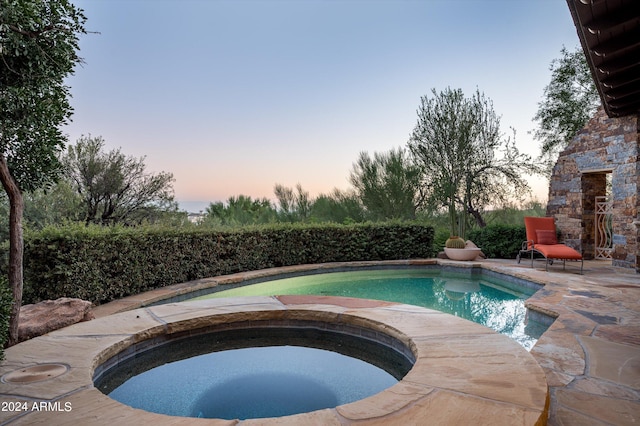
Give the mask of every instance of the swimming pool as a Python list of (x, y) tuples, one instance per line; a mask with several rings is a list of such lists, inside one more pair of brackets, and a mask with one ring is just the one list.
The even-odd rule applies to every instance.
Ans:
[(192, 299), (194, 300), (225, 297), (271, 295), (324, 295), (363, 298), (404, 303), (428, 308), (455, 315), (486, 326), (515, 340), (529, 351), (540, 336), (548, 327), (549, 323), (542, 323), (528, 318), (524, 301), (536, 291), (537, 287), (517, 285), (505, 279), (495, 276), (442, 270), (438, 268), (406, 268), (400, 269), (357, 270), (314, 274), (273, 280), (220, 291)]
[[(332, 367), (342, 363), (334, 357), (344, 343), (357, 340), (357, 336), (372, 336), (371, 331), (352, 331), (333, 340), (318, 337), (317, 342), (331, 341), (327, 348), (332, 354), (321, 354), (303, 366), (297, 364), (297, 359), (308, 356), (298, 351), (307, 351), (315, 344), (306, 342), (299, 348), (289, 342), (279, 346), (269, 330), (263, 337), (268, 345), (249, 340), (246, 353), (229, 350), (229, 336), (222, 338), (204, 337), (208, 347), (212, 340), (223, 344), (224, 349), (206, 349), (202, 357), (192, 351), (184, 357), (186, 362), (165, 370), (143, 372), (153, 367), (150, 362), (133, 359), (131, 364), (119, 362), (116, 371), (124, 372), (124, 388), (110, 388), (99, 378), (94, 385), (113, 398), (131, 406), (154, 412), (183, 416), (226, 418), (249, 418), (276, 417), (319, 410), (356, 401), (386, 389), (403, 376), (383, 373), (379, 380), (373, 371), (362, 370), (360, 378), (341, 379), (360, 368), (345, 362), (343, 371), (327, 382), (322, 381), (332, 375), (323, 373), (313, 378), (305, 375), (319, 365), (329, 363)], [(338, 296), (367, 299), (358, 304), (398, 302), (409, 308), (414, 305), (452, 314), (489, 327), (511, 338), (527, 350), (531, 348), (548, 325), (528, 321), (524, 300), (538, 289), (535, 284), (506, 279), (482, 273), (471, 273), (463, 268), (373, 268), (325, 271), (250, 284), (241, 276), (231, 282), (232, 289), (223, 284), (206, 296), (186, 299), (194, 301), (196, 307), (202, 302), (227, 301), (233, 304), (243, 304), (246, 296), (254, 297), (280, 295), (272, 300), (298, 295)], [(191, 331), (185, 340), (179, 339), (172, 350), (149, 351), (163, 365), (180, 349), (193, 346)], [(240, 328), (245, 332), (263, 333), (280, 320), (258, 321), (251, 319)], [(318, 327), (319, 323), (303, 325), (299, 318), (285, 326), (284, 334), (289, 338), (295, 330)], [(385, 342), (382, 347), (394, 347), (393, 351), (408, 355), (406, 343), (388, 346), (387, 336), (374, 331), (375, 338)], [(294, 402), (300, 396), (294, 408), (262, 400), (265, 395), (278, 396), (279, 401)], [(167, 395), (166, 390), (153, 397), (155, 389), (167, 389), (167, 385), (178, 390), (168, 400), (160, 398)], [(365, 393), (351, 392), (353, 383), (368, 383)], [(372, 350), (383, 360), (390, 358), (383, 350)], [(218, 364), (222, 369), (208, 372), (204, 366)], [(359, 347), (353, 353), (362, 360), (363, 349)], [(410, 361), (409, 370), (417, 358), (409, 356)], [(254, 369), (259, 364), (266, 366), (266, 370)], [(233, 371), (251, 374), (233, 376)], [(177, 378), (183, 376), (187, 380), (181, 384)], [(450, 332), (458, 333), (460, 329), (456, 326)], [(245, 318), (255, 318), (250, 311)], [(234, 367), (232, 360), (242, 360)], [(315, 399), (320, 405), (309, 405)], [(219, 400), (225, 403), (215, 406)], [(268, 275), (257, 280), (268, 279)]]
[[(67, 374), (51, 378), (45, 387), (5, 387), (7, 398), (59, 401), (70, 401), (73, 405), (72, 411), (57, 414), (65, 424), (82, 423), (98, 418), (104, 424), (148, 424), (189, 423), (189, 419), (179, 419), (131, 408), (115, 401), (99, 391), (94, 382), (108, 370), (164, 341), (222, 328), (241, 322), (252, 328), (257, 320), (270, 325), (275, 321), (288, 321), (284, 326), (294, 325), (304, 318), (326, 328), (364, 326), (368, 335), (379, 336), (384, 343), (389, 336), (398, 339), (414, 354), (415, 364), (405, 378), (390, 388), (368, 398), (338, 407), (280, 418), (260, 419), (259, 424), (341, 424), (346, 421), (379, 424), (442, 423), (455, 418), (459, 424), (511, 424), (514, 419), (522, 419), (522, 424), (543, 424), (548, 415), (549, 388), (543, 371), (532, 355), (516, 342), (485, 327), (451, 315), (415, 306), (370, 300), (324, 296), (264, 296), (213, 299), (186, 303), (174, 303), (194, 296), (194, 292), (210, 292), (212, 287), (227, 287), (270, 277), (361, 268), (449, 268), (448, 264), (441, 265), (432, 260), (427, 261), (361, 262), (285, 267), (196, 280), (164, 291), (153, 291), (107, 307), (106, 311), (124, 310), (77, 324), (55, 334), (55, 346), (49, 335), (32, 339), (8, 350), (3, 374), (14, 365), (23, 366), (25, 352), (33, 366), (56, 362), (69, 366)], [(44, 413), (20, 413), (20, 421), (38, 423)], [(515, 277), (515, 283), (524, 286), (536, 281)], [(467, 269), (473, 269), (484, 275), (486, 268), (472, 266)], [(509, 275), (490, 269), (490, 274)]]

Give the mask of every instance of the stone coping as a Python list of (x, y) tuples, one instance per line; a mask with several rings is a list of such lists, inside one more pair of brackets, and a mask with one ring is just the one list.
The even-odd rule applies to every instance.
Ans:
[[(243, 278), (262, 279), (266, 276), (312, 273), (316, 271), (328, 272), (337, 268), (414, 266), (463, 268), (487, 270), (512, 277), (517, 281), (532, 282), (543, 288), (527, 300), (527, 307), (557, 318), (530, 352), (545, 372), (550, 391), (550, 400), (548, 424), (555, 425), (581, 424), (600, 425), (636, 425), (640, 420), (640, 275), (633, 270), (613, 267), (607, 261), (584, 261), (584, 275), (579, 275), (579, 268), (568, 264), (565, 271), (561, 265), (553, 264), (546, 272), (543, 262), (537, 262), (533, 268), (529, 262), (517, 264), (515, 260), (497, 259), (469, 262), (456, 262), (439, 259), (377, 262), (355, 262), (340, 264), (306, 265), (265, 270), (204, 279), (172, 286), (119, 300), (93, 309), (97, 318), (153, 304), (174, 295), (183, 295), (195, 287), (208, 288), (221, 284), (238, 284)], [(21, 352), (8, 368), (6, 362), (0, 364), (4, 371), (38, 363), (38, 357)], [(20, 413), (0, 411), (0, 426), (13, 419), (20, 423)], [(4, 384), (0, 382), (0, 401), (13, 401), (11, 394), (6, 394)], [(118, 410), (121, 406), (108, 399), (106, 405)], [(23, 395), (20, 401), (35, 401), (30, 396)], [(44, 423), (50, 423), (45, 415), (38, 417)], [(7, 350), (10, 355), (23, 344)], [(175, 424), (188, 423), (176, 418)], [(49, 419), (59, 418), (56, 412)], [(91, 423), (100, 424), (96, 417)], [(65, 352), (65, 347), (59, 347), (60, 352)], [(67, 358), (61, 355), (55, 359)]]
[(159, 288), (135, 295), (122, 298), (112, 302), (94, 307), (92, 312), (96, 318), (133, 309), (164, 303), (168, 301), (175, 302), (186, 300), (216, 291), (224, 290), (242, 285), (248, 285), (264, 281), (313, 274), (369, 269), (378, 269), (412, 267), (440, 268), (449, 266), (458, 269), (466, 269), (481, 272), (483, 267), (482, 263), (476, 262), (457, 262), (434, 259), (413, 259), (409, 260), (373, 261), (342, 262), (296, 265), (290, 266), (269, 268), (195, 280)]
[[(357, 299), (322, 296), (292, 296), (264, 297), (259, 296), (174, 303), (135, 309), (77, 324), (19, 344), (6, 350), (7, 359), (0, 365), (0, 376), (37, 365), (62, 364), (69, 366), (68, 373), (37, 383), (0, 383), (0, 423), (25, 424), (84, 424), (208, 424), (212, 425), (255, 424), (277, 425), (412, 424), (447, 424), (540, 425), (546, 423), (549, 397), (544, 371), (530, 354), (514, 341), (485, 327), (441, 312), (404, 304)], [(278, 418), (239, 421), (174, 417), (151, 413), (123, 405), (103, 394), (93, 386), (94, 373), (103, 363), (136, 344), (163, 334), (173, 334), (236, 321), (267, 321), (271, 319), (308, 320), (318, 323), (346, 324), (393, 337), (410, 348), (416, 359), (414, 366), (400, 382), (376, 395), (334, 408)]]

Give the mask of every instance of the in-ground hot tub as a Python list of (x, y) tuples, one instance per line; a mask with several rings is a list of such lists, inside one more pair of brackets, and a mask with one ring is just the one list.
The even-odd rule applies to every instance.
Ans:
[[(370, 397), (335, 407), (278, 418), (259, 419), (260, 424), (339, 424), (350, 421), (381, 422), (388, 424), (416, 423), (457, 424), (465, 423), (506, 424), (544, 424), (547, 416), (547, 388), (544, 373), (529, 353), (514, 341), (487, 328), (447, 314), (410, 305), (369, 300), (314, 296), (282, 296), (215, 299), (195, 302), (168, 304), (130, 311), (79, 324), (23, 343), (10, 352), (1, 372), (5, 373), (8, 365), (16, 365), (15, 357), (31, 354), (30, 363), (66, 363), (70, 371), (43, 384), (1, 385), (4, 395), (21, 395), (69, 404), (72, 410), (57, 414), (55, 420), (65, 423), (99, 424), (152, 422), (156, 424), (174, 423), (177, 418), (134, 409), (113, 400), (93, 387), (93, 379), (133, 355), (148, 350), (163, 340), (229, 326), (275, 323), (289, 327), (311, 323), (316, 328), (357, 330), (364, 337), (383, 344), (393, 341), (401, 343), (400, 351), (409, 350), (415, 361), (409, 372), (396, 384)], [(31, 412), (21, 414), (26, 422), (48, 421), (50, 413)], [(216, 424), (235, 424), (220, 419)]]
[(96, 387), (109, 396), (129, 406), (158, 413), (176, 416), (233, 419), (276, 417), (329, 408), (363, 399), (394, 385), (405, 376), (414, 364), (413, 353), (401, 342), (391, 336), (372, 333), (370, 329), (338, 322), (332, 324), (307, 320), (273, 320), (230, 323), (206, 328), (201, 336), (175, 336), (168, 342), (163, 338), (159, 347), (139, 353), (126, 361), (122, 359), (113, 367), (96, 379)]

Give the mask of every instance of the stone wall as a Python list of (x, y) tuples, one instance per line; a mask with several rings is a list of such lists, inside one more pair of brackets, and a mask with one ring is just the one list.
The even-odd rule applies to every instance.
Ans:
[(611, 175), (610, 195), (613, 201), (613, 265), (628, 268), (635, 268), (640, 272), (638, 261), (640, 239), (636, 225), (640, 203), (638, 195), (640, 170), (639, 155), (640, 140), (637, 116), (610, 119), (601, 108), (560, 155), (551, 175), (547, 215), (556, 217), (556, 222), (565, 243), (582, 252), (586, 260), (594, 257), (594, 243), (595, 197), (607, 195), (606, 181), (607, 175)]

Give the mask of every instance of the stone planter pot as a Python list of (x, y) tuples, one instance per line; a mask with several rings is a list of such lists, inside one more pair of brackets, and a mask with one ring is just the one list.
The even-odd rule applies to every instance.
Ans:
[(448, 248), (444, 248), (445, 253), (449, 259), (453, 260), (468, 261), (476, 259), (481, 253), (481, 248)]

